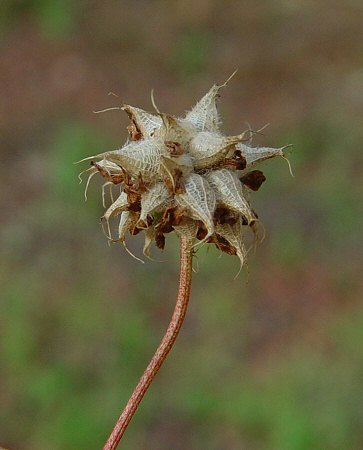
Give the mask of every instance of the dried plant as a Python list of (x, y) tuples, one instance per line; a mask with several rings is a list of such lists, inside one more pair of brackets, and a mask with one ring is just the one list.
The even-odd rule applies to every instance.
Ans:
[[(105, 188), (110, 187), (112, 203), (106, 210), (102, 219), (105, 234), (110, 241), (121, 243), (130, 254), (126, 244), (126, 234), (135, 235), (143, 231), (145, 238), (143, 252), (146, 257), (151, 257), (150, 249), (153, 242), (158, 249), (164, 250), (166, 234), (175, 231), (180, 238), (181, 258), (179, 290), (175, 310), (168, 328), (156, 352), (135, 389), (103, 450), (115, 450), (123, 434), (145, 393), (176, 339), (186, 312), (191, 286), (193, 253), (203, 243), (216, 245), (221, 251), (239, 258), (241, 268), (246, 262), (245, 232), (250, 228), (257, 239), (259, 221), (256, 213), (250, 206), (250, 192), (257, 191), (265, 179), (264, 173), (254, 168), (258, 163), (276, 156), (286, 157), (283, 152), (285, 148), (251, 147), (250, 143), (254, 132), (249, 129), (235, 136), (225, 136), (220, 129), (221, 122), (216, 103), (221, 88), (227, 84), (228, 80), (223, 84), (213, 86), (191, 110), (185, 113), (183, 117), (176, 117), (160, 112), (152, 99), (155, 111), (153, 113), (125, 104), (121, 108), (129, 116), (128, 140), (122, 148), (85, 158), (81, 161), (91, 160), (91, 167), (82, 173), (89, 172), (85, 195), (91, 178), (99, 172), (105, 180), (101, 191), (105, 209)], [(119, 219), (117, 238), (113, 238), (109, 221), (118, 215)], [(112, 196), (112, 188), (115, 184), (119, 187), (119, 195), (115, 201)]]

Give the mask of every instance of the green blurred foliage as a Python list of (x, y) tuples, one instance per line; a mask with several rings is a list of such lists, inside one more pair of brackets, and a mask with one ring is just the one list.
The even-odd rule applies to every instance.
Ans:
[(197, 30), (190, 31), (181, 35), (171, 55), (171, 59), (170, 63), (174, 66), (176, 71), (181, 79), (185, 79), (189, 77), (194, 76), (202, 71), (206, 68), (208, 62), (212, 56), (212, 38), (209, 33)]
[(83, 1), (79, 2), (73, 2), (70, 0), (2, 0), (0, 7), (0, 29), (4, 31), (15, 25), (19, 19), (24, 15), (28, 15), (33, 17), (41, 32), (46, 39), (60, 40), (69, 37), (74, 30), (78, 13)]

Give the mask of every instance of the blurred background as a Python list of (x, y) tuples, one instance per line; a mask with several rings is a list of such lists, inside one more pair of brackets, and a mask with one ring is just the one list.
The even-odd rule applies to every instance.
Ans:
[[(252, 201), (268, 232), (265, 240), (249, 258), (249, 267), (234, 281), (239, 266), (238, 259), (204, 248), (198, 254), (199, 271), (195, 274), (190, 307), (181, 335), (127, 431), (121, 448), (151, 450), (260, 450), (363, 449), (363, 283), (362, 278), (363, 64), (363, 4), (358, 0), (316, 2), (291, 0), (237, 2), (229, 0), (134, 1), (0, 0), (0, 18), (1, 253), (0, 352), (0, 444), (11, 450), (100, 450), (166, 328), (174, 306), (179, 269), (177, 240), (169, 235), (165, 255), (153, 255), (167, 262), (138, 263), (116, 245), (108, 246), (99, 224), (103, 212), (99, 178), (91, 183), (86, 204), (76, 175), (88, 165), (72, 165), (78, 159), (121, 146), (126, 137), (127, 115), (117, 110), (96, 115), (92, 111), (120, 105), (122, 101), (151, 110), (150, 91), (153, 87), (159, 109), (177, 115), (192, 106), (215, 82), (221, 83), (238, 67), (239, 72), (221, 93), (220, 108), (226, 133), (240, 133), (249, 122), (254, 129), (271, 124), (253, 144), (271, 146), (294, 145), (289, 157), (296, 177), (292, 179), (282, 158), (267, 162), (261, 167), (268, 179)], [(140, 256), (143, 241), (129, 238), (129, 247)]]

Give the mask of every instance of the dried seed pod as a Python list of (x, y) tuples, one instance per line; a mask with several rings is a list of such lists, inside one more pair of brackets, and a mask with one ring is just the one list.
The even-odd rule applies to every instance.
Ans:
[(78, 176), (81, 185), (82, 181), (82, 175), (85, 173), (89, 173), (85, 188), (84, 195), (86, 201), (87, 199), (87, 193), (91, 180), (95, 174), (99, 173), (109, 181), (102, 186), (102, 190), (103, 206), (104, 204), (104, 187), (109, 182), (113, 184), (118, 184), (124, 181), (124, 174), (123, 169), (111, 162), (104, 159), (96, 163), (96, 162), (91, 161), (91, 167), (81, 172)]
[(218, 132), (221, 122), (221, 121), (216, 104), (216, 100), (219, 95), (219, 90), (227, 85), (231, 78), (235, 75), (236, 71), (221, 85), (214, 84), (211, 88), (193, 108), (188, 112), (186, 114), (182, 120), (189, 123), (198, 131), (205, 131)]
[(228, 152), (238, 143), (245, 139), (245, 133), (235, 136), (227, 137), (215, 132), (203, 131), (194, 135), (189, 144), (189, 152), (194, 160), (194, 166), (195, 170), (201, 170), (216, 167), (225, 159)]
[(120, 196), (115, 200), (107, 210), (104, 215), (101, 219), (103, 223), (106, 223), (107, 229), (107, 233), (105, 233), (108, 238), (112, 240), (111, 233), (109, 222), (111, 218), (118, 215), (124, 211), (127, 211), (129, 205), (126, 192), (121, 192)]
[(176, 202), (187, 210), (191, 218), (202, 221), (208, 230), (207, 239), (214, 231), (213, 216), (216, 204), (216, 198), (213, 190), (205, 178), (197, 174), (193, 173), (186, 179), (184, 184), (185, 192), (180, 194), (176, 194), (175, 197)]
[(216, 100), (220, 87), (219, 85), (214, 85), (191, 110), (185, 115), (184, 120), (190, 123), (194, 126), (197, 131), (210, 131), (214, 132), (218, 130), (221, 122), (219, 114), (216, 105)]
[[(124, 247), (127, 252), (135, 259), (143, 263), (145, 262), (137, 257), (127, 248), (125, 239), (128, 231), (131, 233), (135, 230), (136, 224), (138, 220), (139, 216), (138, 214), (132, 211), (125, 211), (121, 213), (121, 215), (118, 230), (118, 238), (112, 242), (120, 242)], [(137, 233), (132, 233), (135, 234)]]
[(145, 182), (155, 181), (160, 178), (160, 157), (167, 154), (165, 147), (159, 140), (151, 139), (132, 142), (120, 149), (114, 152), (109, 153), (108, 158), (112, 161), (118, 164), (135, 177), (141, 175)]
[(154, 212), (158, 212), (166, 208), (172, 202), (172, 198), (166, 186), (163, 182), (158, 182), (149, 188), (141, 197), (141, 210), (139, 222), (143, 222), (146, 223), (148, 215)]
[(233, 211), (245, 216), (249, 224), (254, 218), (252, 211), (244, 195), (241, 183), (235, 173), (226, 169), (219, 169), (221, 170), (212, 171), (207, 174), (206, 177), (211, 187), (214, 189), (216, 197), (217, 203), (222, 205)]
[(117, 242), (124, 242), (127, 232), (132, 230), (132, 229), (136, 224), (138, 219), (138, 215), (135, 213), (131, 211), (123, 211), (121, 214), (118, 229), (118, 238), (114, 241)]
[[(279, 156), (286, 160), (289, 163), (285, 155), (283, 151), (290, 146), (289, 145), (279, 148), (261, 147), (257, 147), (253, 148), (242, 143), (236, 145), (237, 149), (241, 151), (242, 155), (245, 157), (247, 164), (248, 169), (256, 164), (277, 156)], [(289, 165), (290, 171), (291, 173), (290, 163)]]
[(236, 253), (240, 261), (240, 269), (237, 275), (238, 275), (245, 262), (247, 253), (243, 240), (243, 229), (242, 224), (240, 219), (234, 225), (230, 225), (226, 223), (222, 225), (218, 223), (215, 228), (215, 233), (223, 238), (232, 246)]
[(146, 139), (152, 137), (155, 130), (160, 128), (162, 124), (162, 120), (160, 116), (145, 111), (139, 108), (124, 104), (122, 108), (127, 114), (130, 119), (130, 124), (134, 124), (136, 133), (140, 133), (141, 135), (138, 140), (141, 138)]
[(103, 218), (108, 221), (111, 217), (118, 215), (123, 211), (127, 210), (129, 206), (127, 195), (125, 192), (121, 192), (119, 196), (111, 205), (107, 210), (104, 215)]

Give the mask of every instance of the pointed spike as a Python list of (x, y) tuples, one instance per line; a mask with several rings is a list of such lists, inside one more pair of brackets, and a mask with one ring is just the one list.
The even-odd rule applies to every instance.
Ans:
[(235, 70), (227, 79), (223, 84), (219, 85), (220, 89), (222, 87), (228, 86), (227, 85), (231, 79), (235, 76), (239, 69), (237, 67)]
[(236, 145), (236, 148), (241, 151), (242, 155), (246, 158), (247, 166), (247, 171), (253, 166), (268, 159), (278, 156), (284, 157), (283, 150), (291, 146), (289, 145), (278, 148), (264, 147), (251, 147), (241, 143)]
[(160, 115), (162, 114), (158, 108), (155, 101), (154, 94), (154, 90), (152, 87), (150, 95), (151, 99), (151, 101), (152, 105), (156, 112)]
[(114, 203), (114, 199), (112, 187), (113, 187), (113, 183), (111, 183), (110, 186), (110, 194), (111, 202)]
[(293, 175), (291, 164), (288, 158), (284, 155), (281, 157), (287, 162), (289, 170), (291, 176), (294, 177), (294, 173)]
[[(101, 217), (101, 225), (103, 233), (105, 236), (109, 241), (113, 241), (111, 233), (110, 226), (108, 221), (106, 221), (104, 217)], [(107, 228), (106, 230), (105, 226), (106, 224)]]
[(87, 192), (90, 182), (93, 177), (98, 171), (94, 172), (92, 172), (89, 176), (87, 180), (87, 181), (84, 194), (85, 201), (87, 201)]
[(146, 262), (141, 259), (135, 256), (128, 248), (125, 241), (122, 241), (122, 243), (127, 253), (136, 260), (142, 263), (143, 264)]
[(91, 166), (92, 167), (90, 167), (83, 171), (78, 174), (78, 176), (77, 176), (80, 181), (79, 184), (83, 184), (81, 183), (83, 182), (82, 175), (88, 172), (96, 170), (97, 171), (97, 169), (95, 169), (95, 168)]
[(113, 153), (113, 151), (105, 152), (95, 155), (87, 157), (73, 163), (74, 164), (78, 164), (83, 162), (92, 160), (96, 158), (105, 158), (111, 154)]
[(94, 114), (97, 114), (106, 112), (114, 110), (120, 110), (123, 108), (119, 107), (111, 107), (109, 108), (105, 108), (107, 109), (93, 111)]
[(282, 158), (287, 162), (289, 170), (291, 176), (294, 177), (294, 175), (292, 171), (292, 167), (290, 162), (288, 158), (286, 156), (283, 151), (287, 148), (291, 148), (292, 146), (292, 144), (288, 144), (281, 148), (282, 154)]
[[(113, 183), (109, 181), (109, 182), (104, 183), (102, 186), (102, 204), (104, 208), (106, 208), (105, 195), (105, 190), (106, 186), (110, 186), (110, 191), (112, 191), (112, 189)], [(113, 198), (111, 198), (112, 202), (113, 203), (114, 203)]]

